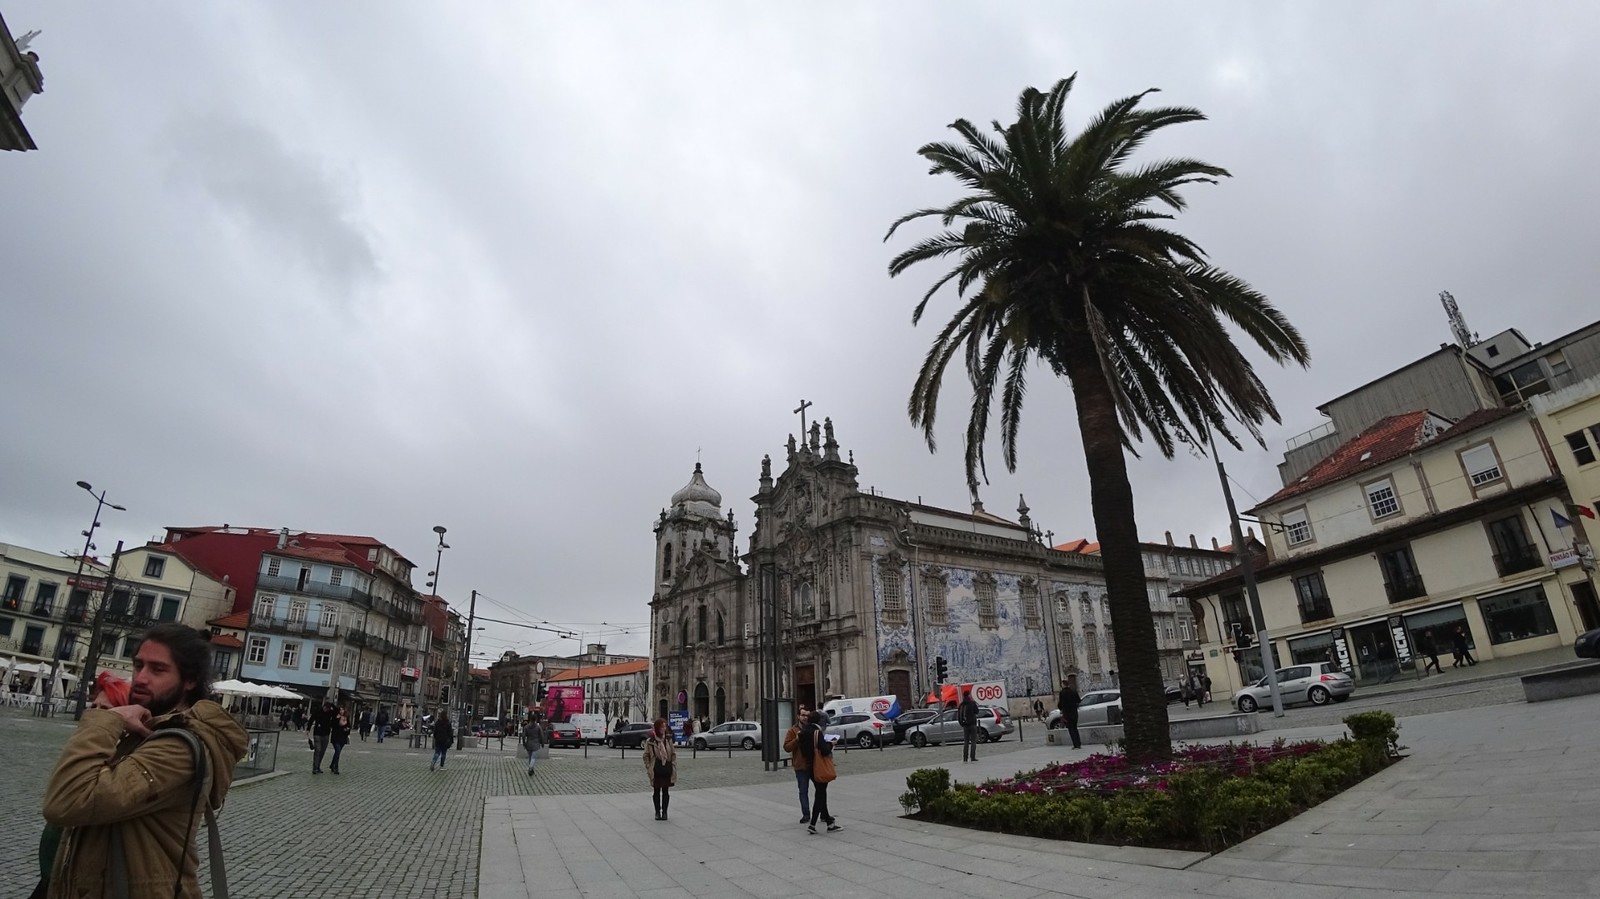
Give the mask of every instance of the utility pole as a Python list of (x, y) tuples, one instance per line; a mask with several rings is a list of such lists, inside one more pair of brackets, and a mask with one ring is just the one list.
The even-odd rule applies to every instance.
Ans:
[(84, 711), (90, 684), (95, 675), (101, 653), (107, 609), (113, 595), (115, 579), (123, 549), (123, 541), (119, 540), (112, 557), (101, 601), (95, 610), (91, 627), (91, 637), (79, 684), (74, 712), (74, 720), (80, 720)]
[(457, 751), (464, 748), (465, 732), (470, 716), (470, 711), (465, 702), (465, 687), (470, 677), (470, 653), (475, 617), (475, 607), (477, 591), (472, 590), (469, 606), (469, 615), (460, 669), (457, 679), (456, 701), (460, 710), (457, 734)]
[(1249, 547), (1245, 544), (1234, 500), (1223, 463), (1214, 443), (1211, 445), (1226, 503), (1234, 545), (1251, 610), (1257, 629), (1256, 638), (1262, 666), (1268, 684), (1275, 717), (1283, 717), (1283, 706), (1270, 649), (1270, 638), (1254, 576), (1253, 563)]

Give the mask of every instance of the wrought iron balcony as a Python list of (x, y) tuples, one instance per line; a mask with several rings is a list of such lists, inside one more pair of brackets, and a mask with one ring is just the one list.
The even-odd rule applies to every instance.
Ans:
[(345, 630), (338, 624), (325, 624), (315, 619), (292, 619), (282, 616), (265, 616), (253, 613), (250, 619), (251, 630), (270, 631), (293, 635), (306, 635), (337, 639)]
[(1427, 592), (1420, 574), (1414, 574), (1393, 578), (1385, 582), (1385, 588), (1388, 598), (1391, 603), (1425, 596)]
[(69, 605), (62, 610), (61, 617), (63, 621), (70, 623), (86, 623), (89, 619), (87, 607), (81, 606)]
[(297, 578), (263, 574), (258, 576), (257, 588), (280, 592), (296, 593), (353, 602), (361, 606), (370, 608), (372, 599), (368, 592), (349, 585), (339, 585), (307, 579), (303, 582)]
[(1330, 599), (1323, 597), (1309, 603), (1302, 601), (1298, 606), (1301, 620), (1304, 625), (1312, 622), (1332, 619), (1334, 615)]
[(370, 635), (364, 631), (357, 629), (351, 629), (346, 632), (345, 636), (348, 643), (353, 646), (360, 647), (368, 646), (371, 639)]
[(1498, 571), (1501, 577), (1542, 567), (1545, 561), (1536, 546), (1526, 544), (1497, 553), (1493, 557)]

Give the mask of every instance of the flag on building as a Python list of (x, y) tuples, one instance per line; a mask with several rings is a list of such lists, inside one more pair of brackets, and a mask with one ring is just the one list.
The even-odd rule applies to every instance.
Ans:
[(1550, 511), (1555, 525), (1558, 528), (1570, 529), (1573, 522), (1552, 508)]
[(1596, 512), (1592, 507), (1582, 504), (1568, 503), (1566, 505), (1570, 514), (1583, 516), (1592, 519), (1596, 519)]

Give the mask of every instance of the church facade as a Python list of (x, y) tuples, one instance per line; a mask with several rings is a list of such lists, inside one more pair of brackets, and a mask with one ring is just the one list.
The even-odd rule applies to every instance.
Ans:
[(830, 420), (789, 441), (783, 470), (774, 477), (771, 458), (763, 460), (756, 495), (756, 523), (744, 556), (734, 558), (735, 527), (699, 468), (656, 522), (656, 586), (652, 599), (652, 689), (657, 714), (680, 709), (713, 722), (759, 714), (759, 663), (764, 621), (772, 621), (778, 659), (776, 695), (813, 707), (833, 697), (896, 694), (904, 708), (917, 707), (936, 686), (934, 659), (946, 659), (950, 682), (1002, 681), (1018, 714), (1037, 696), (1049, 704), (1065, 674), (1078, 674), (1083, 689), (1115, 683), (1114, 648), (1100, 558), (1052, 549), (1030, 521), (1024, 503), (1015, 522), (989, 513), (976, 502), (971, 513), (947, 510), (861, 491), (853, 455), (843, 458)]

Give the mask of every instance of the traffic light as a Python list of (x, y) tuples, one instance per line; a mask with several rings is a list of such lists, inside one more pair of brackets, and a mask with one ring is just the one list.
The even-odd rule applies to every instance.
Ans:
[(545, 685), (541, 683), (537, 688), (536, 699), (539, 703), (543, 703), (545, 701), (547, 693), (547, 689)]
[(943, 656), (937, 656), (935, 660), (935, 672), (938, 682), (942, 683), (948, 678), (948, 662)]

